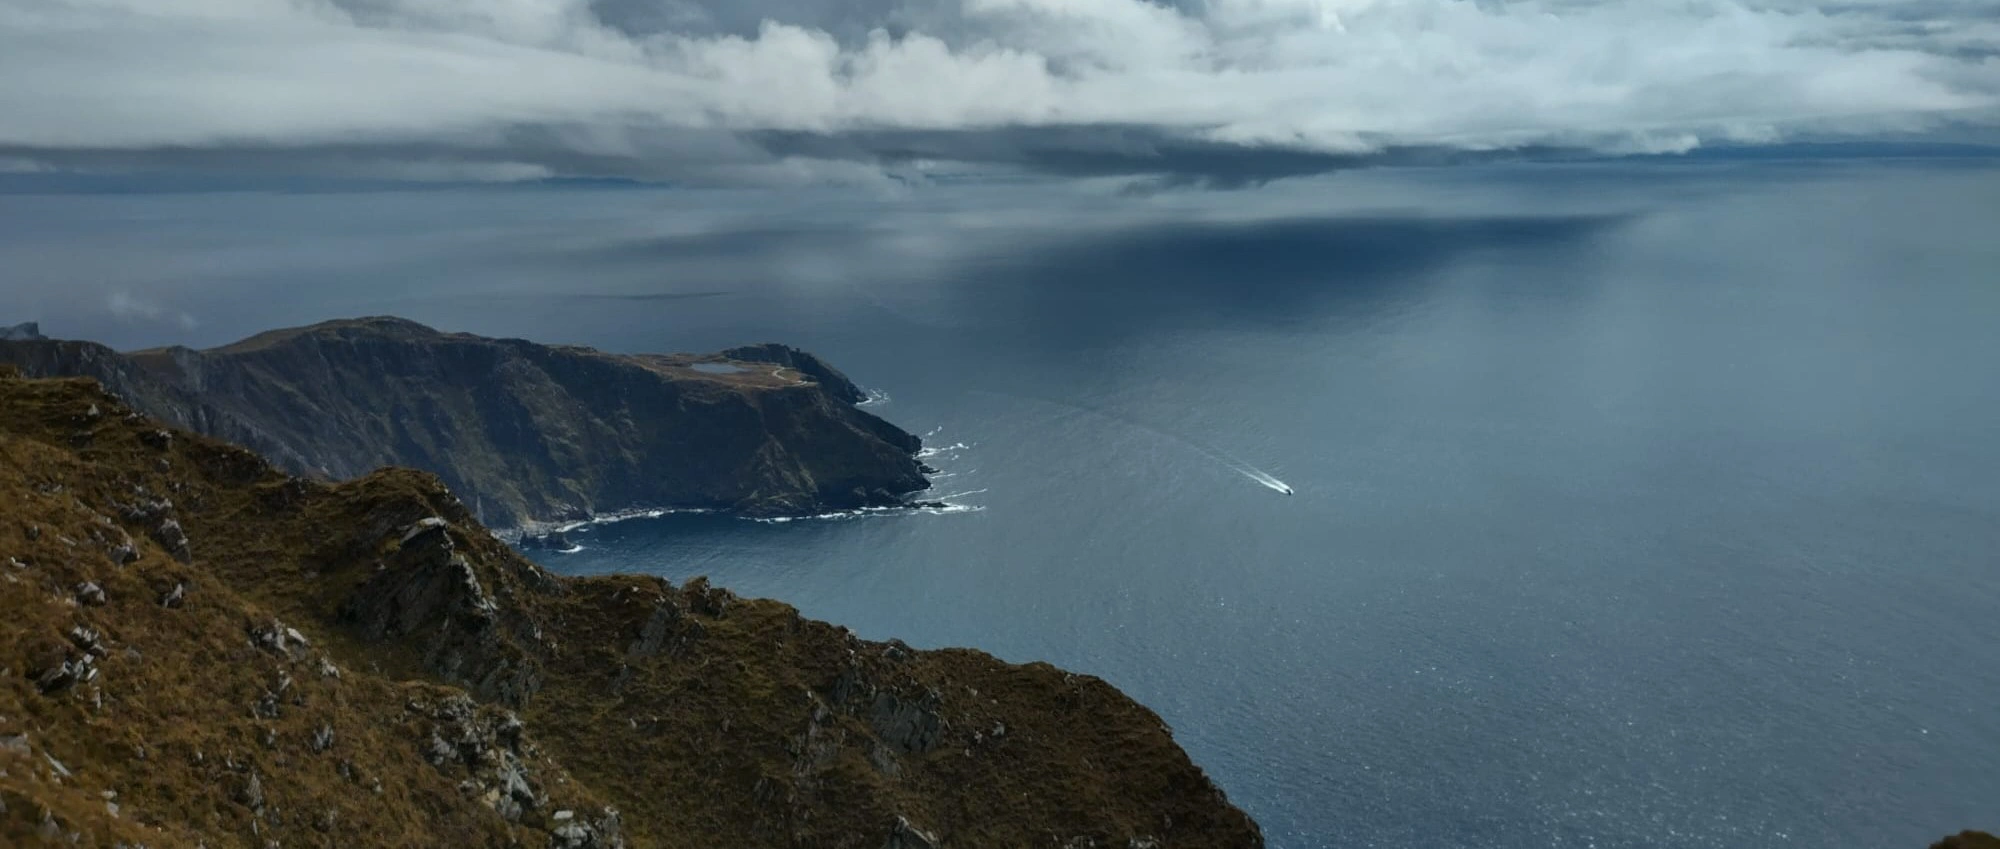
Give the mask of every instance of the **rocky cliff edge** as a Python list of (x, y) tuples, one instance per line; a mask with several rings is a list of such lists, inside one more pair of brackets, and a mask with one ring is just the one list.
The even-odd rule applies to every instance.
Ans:
[(927, 486), (916, 437), (856, 407), (865, 394), (840, 372), (807, 352), (769, 343), (708, 355), (618, 355), (585, 348), (442, 332), (402, 319), (379, 316), (269, 332), (217, 349), (168, 348), (122, 353), (88, 342), (47, 339), (23, 332), (0, 340), (0, 360), (35, 377), (94, 377), (133, 406), (170, 424), (252, 447), (295, 474), (345, 480), (387, 465), (432, 471), (494, 527), (565, 521), (628, 509), (707, 508), (761, 515), (799, 514), (894, 505)]

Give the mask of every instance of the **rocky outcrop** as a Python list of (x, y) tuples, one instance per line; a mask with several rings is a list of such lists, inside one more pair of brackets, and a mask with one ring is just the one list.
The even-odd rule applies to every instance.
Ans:
[(613, 355), (591, 349), (446, 333), (394, 318), (369, 318), (275, 331), (210, 351), (173, 348), (121, 353), (87, 342), (40, 339), (0, 342), (0, 358), (32, 376), (94, 377), (136, 408), (174, 425), (249, 446), (296, 474), (343, 480), (392, 464), (434, 472), (487, 522), (503, 528), (637, 508), (710, 508), (773, 515), (902, 504), (904, 495), (927, 487), (915, 437), (853, 406), (864, 394), (841, 373), (806, 352), (777, 345), (750, 346), (715, 355)]
[(0, 819), (0, 845), (316, 846), (799, 847), (974, 849), (1029, 846), (1256, 848), (1262, 836), (1174, 743), (1160, 718), (1098, 679), (964, 650), (921, 651), (862, 639), (773, 601), (740, 598), (699, 578), (677, 586), (652, 576), (557, 577), (514, 554), (429, 474), (390, 468), (337, 484), (288, 477), (244, 449), (160, 427), (83, 380), (28, 380), (0, 374)]

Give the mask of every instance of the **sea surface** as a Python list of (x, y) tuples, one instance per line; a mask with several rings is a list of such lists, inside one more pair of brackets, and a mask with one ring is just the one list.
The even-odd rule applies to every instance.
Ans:
[(1100, 675), (1159, 712), (1192, 755), (1281, 847), (1918, 847), (1959, 828), (2000, 826), (2000, 162), (1779, 158), (1362, 171), (1235, 191), (1138, 193), (1091, 181), (712, 191), (644, 187), (0, 194), (0, 323), (40, 318), (46, 332), (126, 345), (219, 344), (269, 327), (358, 314), (395, 313), (451, 329), (632, 351), (701, 350), (774, 339), (815, 350), (887, 399), (870, 409), (927, 439), (951, 512), (764, 523), (705, 514), (631, 520), (578, 533), (579, 553), (536, 555), (557, 571), (700, 575), (878, 638), (982, 650)]

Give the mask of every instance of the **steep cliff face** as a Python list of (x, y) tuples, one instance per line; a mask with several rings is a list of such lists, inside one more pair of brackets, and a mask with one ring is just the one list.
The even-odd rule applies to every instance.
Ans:
[(0, 342), (0, 362), (12, 362), (32, 376), (93, 376), (138, 408), (173, 424), (250, 446), (291, 471), (341, 480), (394, 464), (432, 471), (496, 527), (565, 519), (636, 507), (701, 507), (770, 514), (889, 505), (928, 485), (913, 454), (920, 447), (917, 438), (853, 406), (863, 395), (850, 380), (808, 353), (770, 344), (712, 356), (614, 355), (588, 349), (438, 332), (401, 319), (372, 318), (275, 331), (213, 350), (159, 349), (123, 354), (87, 342), (34, 340)]
[(738, 598), (699, 579), (680, 587), (652, 577), (557, 578), (511, 553), (429, 474), (391, 468), (335, 485), (285, 476), (246, 450), (160, 426), (84, 380), (31, 380), (0, 375), (0, 607), (0, 804), (0, 842), (236, 846), (284, 845), (790, 847), (1260, 847), (1260, 832), (1178, 750), (1159, 718), (1101, 681), (1039, 664), (1013, 666), (972, 650), (920, 651), (861, 639), (774, 602)]

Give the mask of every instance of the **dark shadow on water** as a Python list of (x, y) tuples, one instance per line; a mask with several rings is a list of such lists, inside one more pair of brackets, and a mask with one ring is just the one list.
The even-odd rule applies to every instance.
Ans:
[(1451, 265), (1506, 256), (1543, 264), (1632, 220), (1632, 214), (1447, 218), (1382, 216), (1153, 226), (1043, 245), (1034, 250), (992, 259), (975, 282), (954, 287), (954, 313), (998, 334), (1031, 332), (1039, 343), (1098, 342), (1109, 336), (1160, 329), (1247, 322), (1276, 327), (1311, 320), (1333, 310), (1363, 313), (1419, 298), (1436, 280), (1434, 273)]
[[(510, 268), (562, 269), (556, 280), (590, 279), (595, 292), (550, 292), (570, 309), (602, 312), (589, 301), (686, 306), (656, 315), (660, 328), (752, 318), (772, 334), (814, 343), (841, 332), (872, 339), (887, 334), (912, 350), (941, 345), (1030, 345), (1056, 356), (1133, 337), (1204, 328), (1303, 329), (1333, 313), (1360, 319), (1423, 302), (1451, 267), (1499, 260), (1529, 268), (1561, 266), (1566, 255), (1639, 217), (1619, 214), (1449, 216), (1418, 214), (1264, 219), (1228, 222), (1095, 222), (1064, 228), (1058, 215), (1050, 224), (1017, 224), (969, 233), (919, 221), (889, 222), (864, 217), (805, 226), (769, 226), (607, 240), (510, 261)], [(883, 242), (884, 232), (924, 246), (916, 259)], [(789, 276), (802, 266), (834, 270), (800, 283)]]

